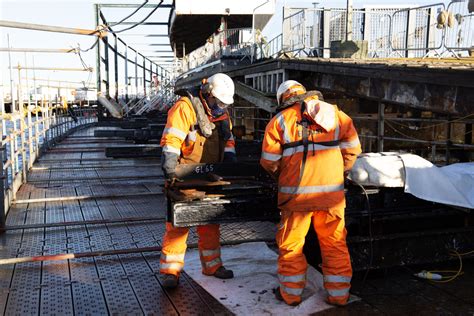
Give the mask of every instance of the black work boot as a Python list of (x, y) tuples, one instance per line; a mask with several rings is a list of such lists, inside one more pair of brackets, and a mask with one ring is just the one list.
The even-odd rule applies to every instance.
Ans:
[(273, 294), (274, 292), (275, 297), (278, 301), (282, 301), (283, 302), (284, 300), (281, 294), (280, 289), (278, 286), (277, 288), (273, 289)]
[(178, 285), (179, 280), (178, 277), (172, 274), (165, 274), (162, 281), (163, 287), (170, 289), (176, 288)]
[(224, 266), (220, 266), (213, 275), (214, 276), (217, 278), (222, 279), (230, 279), (234, 277), (233, 271), (231, 270), (226, 269)]

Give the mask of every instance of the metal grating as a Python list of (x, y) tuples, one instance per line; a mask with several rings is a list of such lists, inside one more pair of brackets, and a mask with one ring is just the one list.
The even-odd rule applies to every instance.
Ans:
[[(55, 315), (156, 314), (159, 315), (229, 315), (229, 311), (213, 298), (184, 273), (177, 290), (164, 290), (159, 279), (159, 253), (116, 255), (63, 261), (24, 263), (15, 266), (0, 266), (0, 307), (6, 315), (26, 315), (27, 314)], [(30, 176), (31, 181), (22, 186), (16, 199), (59, 198), (56, 201), (12, 205), (7, 217), (7, 225), (58, 223), (66, 221), (97, 220), (97, 219), (120, 219), (125, 217), (152, 217), (165, 218), (167, 201), (162, 193), (162, 180), (139, 178), (150, 175), (162, 176), (157, 161), (112, 160), (109, 165), (101, 161), (73, 160), (73, 161), (62, 160), (83, 156), (80, 150), (77, 153), (48, 153), (35, 165)], [(164, 222), (113, 223), (114, 224), (79, 225), (10, 231), (0, 236), (0, 242), (6, 246), (0, 249), (0, 258), (160, 246), (165, 227)], [(245, 224), (235, 226), (222, 225), (222, 240), (227, 241), (245, 239)], [(113, 198), (60, 201), (60, 197), (117, 195)], [(106, 179), (116, 174), (136, 177), (122, 181)], [(191, 229), (187, 243), (197, 243), (196, 229)], [(272, 231), (265, 225), (260, 230), (251, 225), (253, 233)], [(50, 181), (55, 179), (90, 178), (90, 180), (77, 180)], [(81, 135), (93, 135), (93, 129), (80, 131)], [(137, 196), (120, 197), (123, 192), (137, 194)], [(77, 133), (67, 140), (81, 141)], [(158, 192), (157, 194), (140, 196), (140, 193)], [(104, 139), (100, 145), (106, 145)]]

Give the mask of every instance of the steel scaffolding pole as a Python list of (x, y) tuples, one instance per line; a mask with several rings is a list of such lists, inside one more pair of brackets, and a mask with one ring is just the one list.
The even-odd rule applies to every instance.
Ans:
[(16, 48), (0, 47), (0, 52), (23, 52), (44, 53), (77, 53), (77, 50), (74, 48), (50, 48), (52, 49), (44, 48)]
[(87, 35), (98, 36), (102, 37), (107, 35), (106, 31), (98, 29), (94, 30), (73, 28), (45, 25), (27, 23), (11, 21), (0, 20), (0, 27), (4, 27), (25, 29), (50, 32), (63, 33), (73, 34), (80, 35)]

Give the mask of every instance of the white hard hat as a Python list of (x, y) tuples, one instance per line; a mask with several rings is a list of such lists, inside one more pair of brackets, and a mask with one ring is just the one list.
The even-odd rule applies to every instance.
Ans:
[(209, 90), (212, 95), (223, 103), (229, 105), (235, 103), (233, 98), (235, 90), (234, 81), (227, 75), (222, 73), (218, 73), (208, 78), (207, 82), (208, 82), (210, 90)]
[(288, 80), (279, 85), (279, 89), (278, 87), (276, 98), (277, 96), (277, 102), (280, 107), (285, 101), (286, 100), (296, 95), (302, 94), (306, 92), (306, 90), (303, 85), (298, 82), (294, 80)]

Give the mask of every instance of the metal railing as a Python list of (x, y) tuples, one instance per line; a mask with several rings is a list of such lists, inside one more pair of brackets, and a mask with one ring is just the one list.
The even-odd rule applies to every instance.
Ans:
[(252, 41), (252, 28), (239, 28), (237, 29), (228, 29), (213, 35), (208, 38), (205, 45), (188, 54), (182, 58), (181, 71), (184, 72), (198, 67), (215, 60), (219, 59), (224, 56), (240, 56), (242, 57), (251, 55)]
[(283, 37), (282, 34), (280, 34), (269, 41), (265, 43), (264, 41), (262, 48), (257, 50), (257, 58), (261, 59), (264, 58), (275, 58), (279, 56), (281, 54), (282, 50), (282, 41)]
[[(454, 0), (447, 6), (442, 3), (407, 8), (379, 7), (352, 10), (352, 41), (364, 41), (367, 48), (366, 57), (371, 58), (404, 57), (440, 57), (450, 54), (458, 57), (474, 48), (474, 14), (468, 12), (468, 0)], [(254, 45), (251, 40), (251, 29), (229, 29), (210, 37), (205, 45), (195, 50), (183, 58), (181, 72), (186, 72), (212, 62), (224, 56), (238, 56), (245, 58), (253, 54), (255, 61), (267, 58), (276, 58), (284, 54), (290, 54), (295, 57), (319, 57), (330, 58), (335, 49), (331, 46), (334, 42), (346, 40), (347, 14), (346, 9), (303, 8), (284, 8), (282, 33), (268, 42), (258, 31)], [(451, 15), (455, 23), (439, 27), (437, 21), (438, 15), (445, 11)]]
[[(116, 34), (111, 31), (108, 37), (101, 38), (97, 45), (97, 81), (98, 93), (107, 98), (113, 99), (120, 105), (127, 105), (127, 107), (121, 106), (124, 113), (131, 114), (135, 114), (135, 110), (141, 109), (144, 103), (150, 104), (149, 101), (159, 94), (163, 102), (173, 103), (175, 99), (174, 90), (174, 82), (176, 75), (175, 71), (177, 67), (173, 67), (171, 72), (130, 46)], [(106, 25), (107, 21), (100, 10), (100, 5), (96, 3), (96, 22), (97, 26), (102, 24)], [(145, 108), (148, 111), (155, 109), (149, 106)]]
[(464, 50), (466, 51), (474, 49), (474, 12), (469, 12), (468, 7), (468, 0), (459, 0), (453, 1), (448, 5), (447, 11), (453, 13), (454, 25), (446, 29), (446, 34), (444, 42), (444, 45), (447, 51), (454, 53), (457, 57), (458, 52)]
[(441, 29), (437, 28), (437, 17), (439, 13), (446, 10), (445, 3), (437, 3), (435, 4), (422, 6), (414, 8), (408, 8), (395, 11), (392, 15), (392, 21), (390, 31), (390, 43), (393, 50), (399, 52), (403, 50), (404, 54), (400, 54), (401, 57), (423, 57), (432, 52), (439, 55), (438, 50), (443, 47), (445, 36), (445, 26)]
[[(27, 181), (29, 172), (35, 160), (46, 150), (75, 130), (93, 124), (97, 121), (97, 107), (81, 107), (73, 108), (68, 111), (61, 106), (55, 105), (49, 101), (42, 101), (34, 107), (30, 101), (28, 106), (23, 107), (21, 98), (19, 111), (14, 109), (12, 113), (6, 113), (2, 110), (2, 141), (0, 151), (0, 160), (2, 175), (1, 188), (3, 209), (0, 215), (0, 224), (3, 228), (6, 213), (14, 200), (21, 185)], [(0, 94), (0, 99), (4, 96)]]

